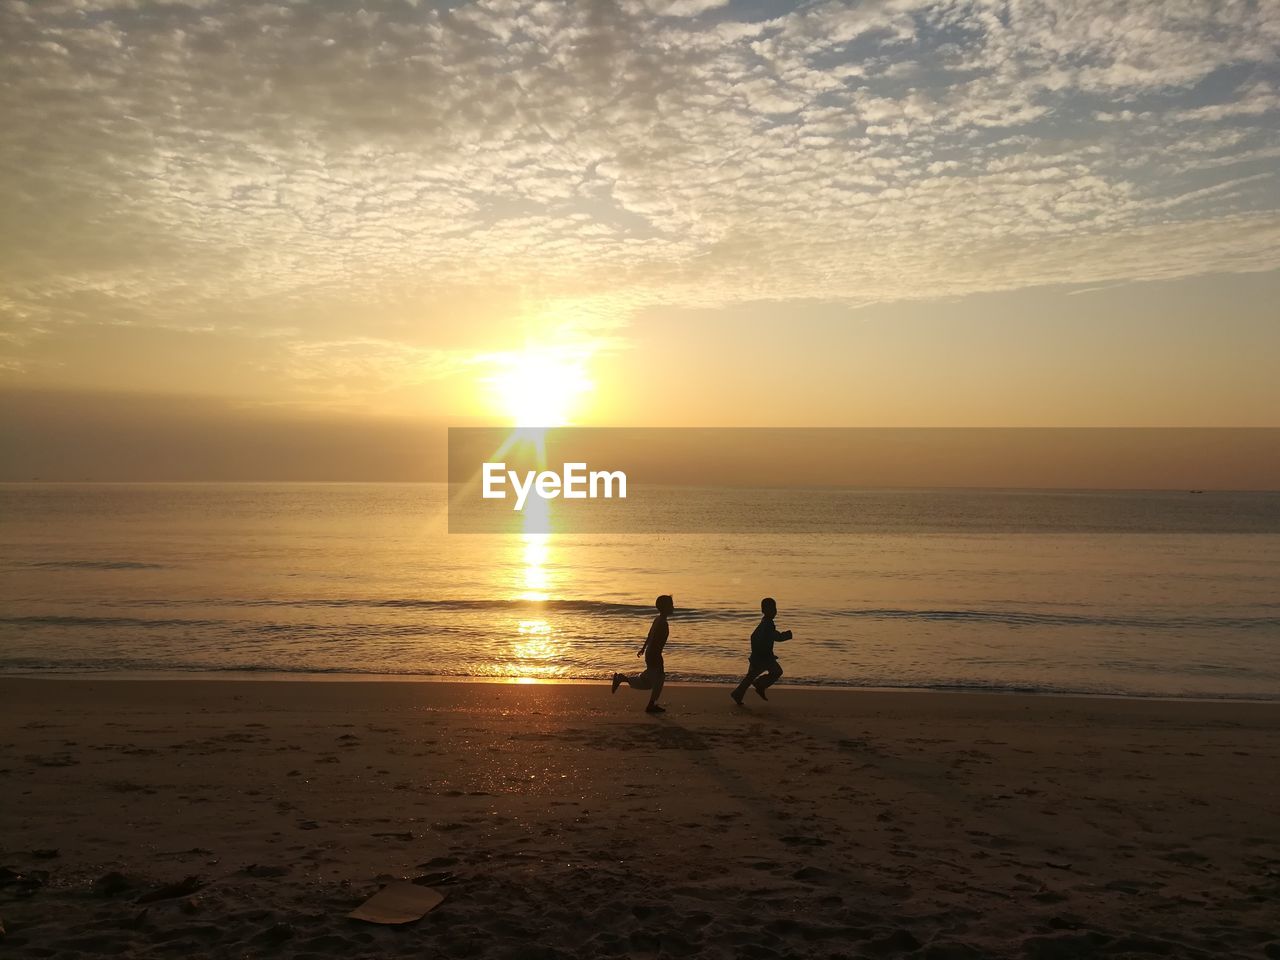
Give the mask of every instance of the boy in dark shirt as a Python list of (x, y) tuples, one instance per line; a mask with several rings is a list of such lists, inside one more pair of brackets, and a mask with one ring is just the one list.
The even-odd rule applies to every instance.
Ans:
[(658, 613), (652, 624), (645, 642), (636, 654), (645, 656), (646, 670), (632, 678), (621, 673), (614, 673), (612, 680), (612, 692), (616, 693), (619, 686), (625, 681), (632, 689), (651, 690), (650, 700), (646, 708), (647, 713), (662, 713), (666, 711), (657, 702), (665, 681), (665, 669), (663, 653), (669, 634), (668, 618), (674, 611), (673, 598), (669, 595), (658, 596), (655, 603)]
[(774, 643), (788, 641), (793, 637), (791, 630), (779, 632), (773, 623), (778, 611), (774, 598), (766, 598), (761, 601), (762, 620), (751, 635), (751, 651), (748, 671), (740, 684), (730, 695), (737, 705), (742, 705), (746, 689), (752, 685), (760, 697), (768, 700), (765, 690), (782, 676), (783, 671), (774, 653)]

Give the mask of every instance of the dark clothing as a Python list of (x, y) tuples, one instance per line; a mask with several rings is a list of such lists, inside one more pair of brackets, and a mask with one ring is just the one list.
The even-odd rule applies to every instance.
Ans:
[(774, 651), (774, 643), (782, 638), (782, 634), (776, 628), (772, 618), (767, 616), (762, 618), (760, 623), (751, 635), (751, 646), (750, 661), (753, 666), (758, 664), (764, 667), (776, 662)]
[(655, 652), (660, 657), (669, 637), (669, 624), (665, 616), (659, 615), (654, 619), (646, 640), (645, 647), (647, 654)]
[(753, 659), (750, 663), (747, 674), (731, 695), (740, 703), (748, 688), (755, 684), (757, 690), (765, 690), (778, 681), (783, 674), (782, 668), (779, 662), (775, 659), (765, 662), (757, 661)]
[(783, 675), (783, 670), (774, 653), (774, 642), (785, 641), (786, 637), (783, 633), (777, 630), (771, 617), (765, 616), (751, 635), (751, 648), (748, 672), (732, 694), (733, 698), (740, 704), (747, 689), (753, 685), (764, 696), (763, 691), (775, 683)]
[(665, 672), (661, 657), (658, 657), (656, 662), (646, 659), (646, 669), (641, 673), (635, 676), (625, 677), (625, 682), (633, 689), (650, 690), (665, 680)]
[(633, 689), (654, 690), (651, 703), (655, 701), (665, 680), (665, 668), (663, 652), (669, 637), (669, 625), (665, 616), (660, 615), (654, 618), (644, 646), (645, 668), (643, 673), (625, 678), (625, 682)]
[(646, 673), (655, 673), (660, 676), (665, 674), (663, 652), (669, 636), (669, 625), (665, 616), (658, 615), (653, 621), (645, 643), (645, 655)]

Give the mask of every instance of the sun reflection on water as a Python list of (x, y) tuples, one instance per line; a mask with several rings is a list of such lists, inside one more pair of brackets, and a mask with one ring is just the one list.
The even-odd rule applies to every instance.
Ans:
[[(508, 656), (501, 670), (521, 682), (535, 682), (539, 679), (563, 676), (568, 670), (563, 664), (564, 646), (556, 637), (552, 624), (544, 618), (526, 618), (516, 623), (516, 637), (510, 642)], [(516, 597), (520, 600), (541, 603), (550, 599), (553, 582), (548, 566), (551, 547), (548, 533), (525, 533), (520, 536)]]
[[(551, 571), (550, 502), (532, 495), (526, 502), (520, 520), (522, 532), (516, 545), (514, 596), (517, 600), (540, 604), (550, 600), (554, 594), (554, 579)], [(569, 670), (564, 663), (565, 645), (556, 638), (553, 624), (544, 618), (531, 617), (517, 621), (515, 635), (506, 644), (506, 656), (500, 659), (494, 672), (516, 683), (531, 683), (564, 676)], [(513, 431), (499, 454), (519, 444), (532, 444), (536, 461), (540, 469), (545, 466), (545, 430), (537, 428), (521, 428)]]
[(530, 679), (558, 677), (564, 675), (566, 669), (562, 664), (564, 647), (556, 638), (551, 624), (543, 619), (528, 619), (519, 621), (517, 628), (517, 637), (509, 645), (509, 661), (504, 665), (508, 674)]
[(517, 595), (520, 600), (543, 601), (548, 600), (551, 579), (546, 567), (549, 550), (546, 534), (525, 534), (521, 537), (523, 544), (523, 553), (521, 569), (521, 585), (523, 589)]

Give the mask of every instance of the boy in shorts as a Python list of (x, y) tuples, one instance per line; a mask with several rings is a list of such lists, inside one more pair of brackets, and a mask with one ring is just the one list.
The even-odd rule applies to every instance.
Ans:
[(666, 712), (657, 702), (665, 681), (665, 670), (663, 652), (669, 636), (668, 618), (674, 610), (673, 598), (668, 594), (657, 597), (655, 603), (658, 613), (652, 624), (645, 642), (637, 653), (637, 657), (644, 654), (646, 667), (643, 673), (633, 676), (615, 673), (612, 679), (612, 692), (616, 693), (619, 686), (625, 681), (632, 689), (651, 690), (649, 702), (645, 709), (649, 713), (659, 714)]

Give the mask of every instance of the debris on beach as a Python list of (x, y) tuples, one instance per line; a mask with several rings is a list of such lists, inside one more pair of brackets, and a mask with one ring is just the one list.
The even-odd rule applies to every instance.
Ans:
[(276, 878), (285, 876), (290, 872), (290, 868), (286, 866), (276, 865), (265, 865), (254, 863), (246, 867), (244, 872), (251, 876), (258, 878)]
[(112, 897), (124, 892), (135, 885), (133, 881), (118, 871), (111, 871), (97, 878), (93, 886), (96, 894), (105, 897)]
[(137, 899), (137, 903), (148, 903), (188, 896), (201, 889), (204, 885), (203, 879), (197, 876), (191, 875), (180, 881), (166, 885), (144, 894)]
[(253, 940), (267, 944), (278, 945), (290, 939), (296, 935), (296, 929), (292, 924), (286, 921), (278, 921), (254, 936)]
[(442, 856), (437, 856), (427, 861), (417, 864), (417, 868), (425, 869), (456, 866), (459, 862), (458, 857)]
[(32, 895), (47, 882), (49, 875), (47, 871), (39, 870), (18, 871), (6, 866), (0, 866), (0, 887), (13, 887), (12, 893), (18, 897), (28, 897)]
[(443, 901), (445, 895), (430, 887), (419, 885), (409, 881), (396, 881), (384, 887), (347, 915), (349, 918), (382, 925), (401, 925), (417, 921)]

